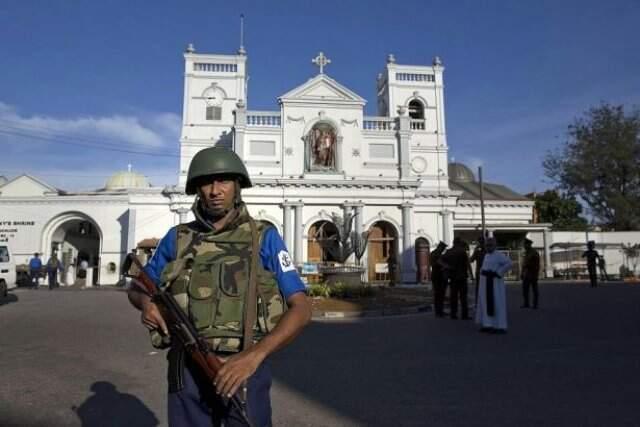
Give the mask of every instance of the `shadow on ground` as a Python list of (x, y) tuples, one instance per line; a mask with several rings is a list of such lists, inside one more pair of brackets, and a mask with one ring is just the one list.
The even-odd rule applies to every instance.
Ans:
[(0, 297), (0, 306), (7, 304), (13, 303), (18, 301), (19, 299), (17, 295), (11, 293), (5, 297)]
[(119, 392), (115, 386), (111, 383), (106, 381), (99, 381), (92, 384), (90, 390), (93, 394), (89, 397), (78, 407), (72, 407), (72, 409), (80, 419), (82, 426), (90, 427), (106, 427), (127, 425), (145, 427), (154, 427), (159, 425), (159, 421), (155, 414), (138, 398), (130, 394)]
[[(619, 410), (635, 406), (632, 390), (640, 384), (636, 360), (640, 335), (637, 326), (640, 316), (633, 298), (640, 297), (640, 288), (616, 285), (593, 289), (581, 284), (565, 285), (545, 285), (541, 287), (541, 310), (520, 310), (521, 287), (509, 286), (509, 334), (504, 336), (480, 334), (472, 321), (436, 319), (429, 315), (405, 316), (337, 323), (316, 322), (291, 346), (272, 358), (274, 379), (292, 392), (292, 398), (315, 403), (355, 425), (387, 426), (398, 425), (474, 426), (489, 425), (637, 425), (633, 410)], [(531, 402), (540, 403), (545, 409), (535, 411)], [(500, 408), (500, 411), (486, 411), (487, 407)]]

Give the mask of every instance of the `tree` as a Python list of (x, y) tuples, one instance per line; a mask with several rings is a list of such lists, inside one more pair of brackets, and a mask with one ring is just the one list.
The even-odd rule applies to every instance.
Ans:
[(577, 118), (568, 128), (568, 139), (558, 151), (548, 153), (543, 164), (547, 176), (557, 183), (559, 188), (568, 194), (576, 197), (589, 207), (591, 213), (604, 229), (631, 230), (640, 228), (640, 138), (640, 112), (636, 110), (629, 114), (625, 114), (623, 107), (603, 104), (586, 112), (582, 118)]
[(538, 221), (544, 223), (552, 223), (552, 230), (574, 230), (581, 231), (586, 230), (588, 223), (586, 219), (581, 216), (583, 208), (575, 197), (562, 194), (555, 190), (548, 190), (541, 194), (527, 195), (535, 200), (535, 209), (538, 215)]

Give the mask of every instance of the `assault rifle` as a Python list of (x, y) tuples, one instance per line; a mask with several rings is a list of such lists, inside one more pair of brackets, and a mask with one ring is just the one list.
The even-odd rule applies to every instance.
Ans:
[[(181, 345), (210, 381), (211, 386), (223, 364), (211, 350), (207, 342), (199, 334), (186, 314), (169, 292), (159, 289), (144, 270), (143, 266), (136, 257), (131, 257), (140, 272), (133, 282), (140, 291), (151, 297), (151, 301), (156, 304), (166, 324), (172, 341)], [(229, 402), (237, 408), (247, 426), (252, 426), (237, 391), (231, 398), (220, 396), (226, 407)]]

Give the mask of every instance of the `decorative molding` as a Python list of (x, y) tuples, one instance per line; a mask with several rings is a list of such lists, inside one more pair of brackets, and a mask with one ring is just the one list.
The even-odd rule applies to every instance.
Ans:
[(425, 158), (421, 156), (415, 156), (411, 161), (411, 168), (414, 173), (418, 174), (422, 174), (427, 168), (427, 162)]
[(352, 125), (356, 128), (359, 128), (358, 121), (357, 119), (350, 120), (342, 119), (340, 120), (342, 125)]
[(287, 123), (296, 122), (301, 122), (304, 124), (306, 121), (304, 117), (305, 116), (296, 117), (292, 117), (288, 115), (286, 119)]
[(291, 147), (286, 147), (285, 150), (285, 155), (290, 156), (292, 156), (294, 152), (293, 148)]
[(352, 156), (355, 157), (360, 157), (360, 150), (358, 149), (353, 149), (352, 152)]

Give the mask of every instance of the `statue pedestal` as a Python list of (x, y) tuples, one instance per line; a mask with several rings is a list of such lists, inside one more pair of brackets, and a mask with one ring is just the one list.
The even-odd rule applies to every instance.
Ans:
[(325, 281), (330, 286), (340, 283), (350, 286), (359, 286), (363, 283), (361, 279), (364, 271), (364, 268), (356, 266), (335, 266), (331, 267), (322, 267), (319, 272), (322, 274)]

